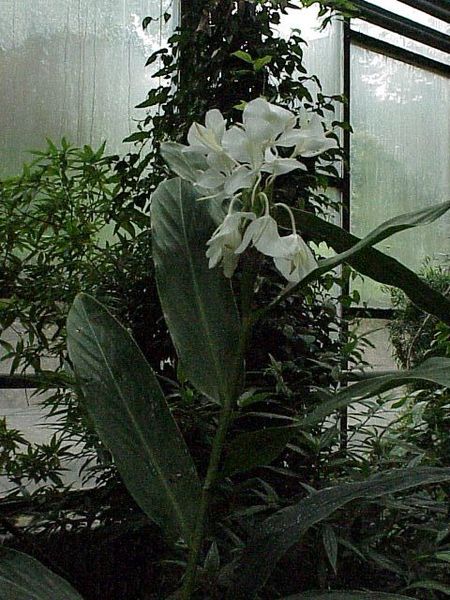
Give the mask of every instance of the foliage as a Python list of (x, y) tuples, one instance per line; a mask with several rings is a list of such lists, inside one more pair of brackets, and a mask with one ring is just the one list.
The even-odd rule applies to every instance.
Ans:
[[(351, 588), (378, 588), (393, 564), (382, 560), (363, 529), (375, 521), (382, 531), (388, 504), (408, 502), (402, 494), (407, 488), (449, 480), (449, 470), (411, 465), (396, 472), (379, 472), (363, 458), (350, 460), (340, 450), (335, 408), (405, 381), (399, 375), (370, 379), (336, 394), (344, 350), (336, 334), (340, 322), (328, 291), (337, 280), (327, 272), (346, 261), (376, 278), (384, 277), (393, 260), (370, 248), (379, 239), (438, 216), (447, 206), (401, 217), (385, 224), (361, 241), (310, 213), (294, 209), (293, 216), (302, 217), (302, 234), (335, 248), (341, 255), (323, 260), (302, 285), (285, 290), (275, 276), (270, 262), (249, 249), (231, 283), (224, 280), (220, 269), (208, 269), (204, 244), (215, 228), (189, 184), (173, 181), (161, 184), (167, 173), (158, 154), (158, 144), (166, 138), (182, 140), (190, 123), (208, 108), (219, 106), (232, 122), (240, 117), (235, 103), (264, 93), (272, 100), (298, 100), (321, 115), (333, 105), (318, 92), (317, 104), (305, 85), (309, 77), (292, 78), (295, 69), (302, 73), (300, 39), (294, 35), (288, 43), (274, 37), (270, 29), (287, 2), (238, 3), (233, 12), (228, 3), (216, 2), (201, 6), (186, 17), (185, 27), (172, 37), (172, 56), (162, 52), (150, 57), (149, 63), (161, 57), (163, 67), (157, 75), (168, 83), (181, 79), (178, 91), (167, 85), (152, 90), (144, 107), (160, 107), (159, 114), (151, 113), (131, 141), (148, 143), (115, 164), (106, 191), (118, 242), (104, 250), (98, 242), (96, 226), (88, 240), (91, 262), (100, 262), (102, 277), (84, 277), (84, 272), (71, 271), (70, 281), (97, 296), (78, 295), (69, 315), (69, 350), (85, 425), (93, 422), (128, 488), (147, 516), (161, 525), (172, 546), (167, 562), (171, 576), (144, 593), (149, 597), (214, 598), (259, 592), (264, 599), (299, 591), (298, 580), (286, 582), (285, 565), (308, 553), (301, 589), (349, 588), (345, 563), (340, 580), (332, 578), (342, 557), (353, 565), (346, 551), (379, 568), (370, 582), (361, 577)], [(280, 179), (273, 199), (301, 208), (324, 210), (327, 200), (320, 190), (338, 171), (330, 164), (327, 175), (318, 175), (313, 158), (303, 173)], [(394, 261), (389, 283), (396, 283), (436, 313), (445, 313), (449, 302), (438, 293), (435, 304), (426, 299), (431, 290), (425, 284), (416, 292), (416, 276)], [(176, 360), (162, 324), (151, 325), (162, 317), (152, 278), (146, 216), (138, 212), (154, 189), (152, 220), (159, 296), (177, 355)], [(361, 550), (349, 539), (334, 532), (354, 527), (359, 516), (362, 524)], [(449, 363), (438, 359), (415, 370), (432, 378)], [(172, 376), (175, 363), (179, 381), (156, 381), (165, 360)], [(133, 330), (143, 354), (111, 312)], [(393, 592), (403, 591), (405, 578), (388, 581)], [(11, 452), (21, 443), (18, 432), (8, 434)], [(383, 597), (365, 592), (342, 592), (352, 598)], [(147, 305), (139, 296), (148, 287), (154, 292)], [(121, 271), (124, 263), (134, 279), (131, 287)], [(65, 179), (56, 171), (51, 190)], [(342, 597), (340, 593), (311, 592), (317, 596)], [(398, 515), (387, 524), (395, 531), (399, 521)], [(190, 59), (194, 68), (176, 71)], [(37, 567), (36, 580), (49, 576)], [(203, 483), (200, 499), (196, 472)], [(436, 495), (444, 496), (444, 488), (436, 485)], [(73, 297), (63, 300), (65, 313)], [(248, 569), (257, 554), (256, 569)], [(18, 557), (24, 569), (29, 559)], [(402, 540), (408, 540), (410, 521)], [(371, 512), (376, 501), (382, 508)]]
[[(397, 403), (403, 413), (398, 422), (398, 429), (408, 443), (414, 444), (417, 449), (425, 453), (428, 459), (438, 464), (449, 464), (448, 460), (450, 448), (449, 421), (449, 407), (450, 397), (447, 389), (433, 385), (424, 387), (410, 386), (410, 393)], [(391, 297), (396, 316), (389, 324), (390, 338), (394, 348), (396, 358), (399, 365), (416, 364), (425, 358), (431, 356), (448, 356), (450, 349), (450, 332), (448, 324), (418, 309), (398, 290), (391, 290)], [(450, 277), (447, 265), (435, 265), (428, 259), (420, 272), (421, 279), (434, 289), (449, 297), (450, 291)]]
[[(75, 457), (70, 447), (77, 445), (76, 457), (92, 460), (101, 448), (87, 416), (72, 391), (67, 389), (64, 368), (66, 353), (65, 321), (68, 309), (77, 293), (86, 289), (94, 291), (139, 334), (142, 330), (144, 312), (157, 321), (160, 314), (159, 304), (154, 305), (154, 296), (142, 296), (142, 289), (155, 287), (151, 274), (148, 232), (141, 229), (148, 221), (147, 217), (135, 209), (119, 210), (114, 201), (118, 178), (114, 168), (118, 158), (105, 156), (103, 146), (94, 152), (90, 147), (74, 148), (63, 139), (59, 148), (49, 141), (46, 151), (36, 152), (35, 162), (25, 166), (22, 175), (1, 182), (0, 228), (1, 232), (1, 296), (0, 313), (2, 360), (9, 362), (13, 380), (25, 372), (39, 375), (38, 386), (34, 393), (51, 414), (59, 417), (57, 431), (49, 444), (31, 444), (22, 439), (12, 447), (7, 441), (12, 432), (2, 431), (2, 440), (9, 453), (2, 461), (2, 471), (16, 484), (18, 493), (27, 480), (62, 486), (63, 462)], [(146, 349), (156, 363), (170, 355), (169, 344), (157, 343), (149, 336)], [(57, 376), (48, 377), (50, 368)]]

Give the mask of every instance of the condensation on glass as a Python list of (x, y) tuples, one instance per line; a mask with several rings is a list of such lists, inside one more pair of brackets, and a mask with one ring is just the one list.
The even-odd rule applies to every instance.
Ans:
[[(149, 69), (144, 68), (146, 58), (163, 43), (173, 26), (173, 19), (165, 23), (164, 12), (173, 13), (174, 2), (167, 0), (22, 0), (0, 0), (1, 19), (0, 24), (0, 173), (4, 175), (19, 172), (22, 162), (31, 160), (26, 150), (43, 148), (46, 136), (56, 142), (64, 136), (73, 144), (98, 146), (107, 139), (107, 151), (113, 153), (125, 148), (120, 141), (136, 128), (133, 120), (143, 118), (143, 112), (133, 108), (145, 99), (148, 91), (154, 84)], [(154, 18), (145, 32), (141, 21), (148, 15)]]
[[(352, 19), (351, 24), (352, 30), (362, 33), (379, 40), (386, 42), (414, 53), (437, 61), (446, 65), (450, 65), (450, 55), (445, 52), (429, 46), (423, 43), (411, 39), (394, 32), (389, 31), (383, 28), (359, 19)], [(445, 33), (450, 34), (450, 25), (448, 25)]]
[[(365, 235), (377, 225), (391, 217), (448, 200), (450, 190), (449, 117), (448, 113), (450, 82), (447, 78), (354, 45), (351, 52), (352, 101), (351, 105), (353, 133), (351, 144), (351, 230), (358, 236)], [(448, 260), (450, 249), (450, 217), (448, 214), (432, 224), (397, 234), (376, 247), (413, 269), (418, 270), (426, 257), (434, 257), (437, 261)], [(373, 307), (389, 307), (389, 296), (381, 291), (380, 287), (368, 279), (360, 288), (363, 300)]]
[(450, 34), (450, 24), (409, 5), (404, 3), (400, 0), (365, 0), (372, 4), (402, 17), (404, 17), (416, 23), (430, 28), (443, 33)]
[[(317, 75), (322, 85), (324, 94), (331, 95), (341, 94), (343, 89), (342, 80), (342, 21), (334, 18), (325, 29), (321, 29), (322, 20), (318, 15), (319, 9), (314, 5), (308, 8), (287, 10), (287, 15), (282, 15), (280, 24), (277, 29), (280, 35), (285, 38), (289, 37), (295, 29), (300, 30), (300, 35), (307, 43), (304, 47), (304, 64), (308, 75)], [(317, 91), (314, 87), (311, 91)]]

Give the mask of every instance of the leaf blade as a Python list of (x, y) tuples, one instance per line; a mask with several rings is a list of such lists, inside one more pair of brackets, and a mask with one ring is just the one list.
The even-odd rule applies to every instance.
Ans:
[(425, 380), (446, 387), (450, 387), (450, 359), (443, 357), (432, 357), (413, 369), (404, 371), (396, 371), (389, 374), (374, 376), (356, 383), (335, 394), (331, 400), (323, 402), (313, 411), (302, 420), (301, 426), (311, 426), (320, 422), (326, 417), (338, 410), (344, 408), (354, 402), (358, 402), (400, 386), (416, 381)]
[(86, 294), (79, 294), (75, 300), (69, 313), (67, 324), (69, 353), (84, 396), (84, 401), (102, 440), (111, 452), (125, 484), (133, 497), (149, 518), (158, 523), (170, 538), (181, 534), (187, 542), (192, 536), (200, 493), (200, 484), (191, 458), (154, 374), (141, 352), (125, 328), (96, 300)]
[(276, 564), (289, 548), (299, 541), (302, 535), (311, 527), (351, 501), (362, 498), (373, 498), (427, 484), (450, 481), (450, 468), (419, 467), (412, 469), (399, 469), (386, 473), (378, 474), (362, 482), (354, 482), (323, 489), (303, 499), (294, 505), (279, 511), (264, 521), (259, 532), (250, 540), (236, 569), (237, 574), (233, 585), (230, 590), (229, 598), (252, 598), (268, 579)]
[[(424, 282), (419, 276), (395, 259), (372, 247), (366, 247), (357, 253), (347, 257), (347, 263), (361, 273), (382, 284), (401, 288), (414, 304), (423, 310), (434, 315), (444, 322), (450, 324), (450, 300)], [(344, 252), (357, 244), (361, 239), (333, 224), (326, 221), (306, 211), (292, 209), (299, 229), (306, 232), (317, 242), (324, 241), (338, 253)], [(287, 220), (285, 224), (289, 227)]]
[(239, 379), (243, 371), (243, 361), (238, 351), (240, 331), (239, 317), (230, 284), (218, 268), (209, 269), (206, 254), (206, 243), (215, 227), (204, 202), (198, 202), (198, 197), (191, 184), (178, 178), (161, 183), (152, 197), (151, 211), (153, 234), (153, 249), (157, 282), (162, 308), (177, 352), (184, 371), (195, 387), (218, 403), (233, 393), (234, 382)]
[(10, 600), (55, 600), (82, 600), (82, 598), (74, 588), (65, 580), (51, 571), (34, 558), (12, 549), (0, 547), (0, 597)]

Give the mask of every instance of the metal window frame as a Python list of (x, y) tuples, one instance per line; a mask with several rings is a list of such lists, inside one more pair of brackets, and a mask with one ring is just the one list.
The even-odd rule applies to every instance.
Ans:
[(419, 24), (414, 21), (382, 8), (369, 3), (364, 0), (352, 0), (355, 5), (360, 11), (358, 17), (380, 27), (409, 38), (444, 52), (450, 53), (450, 36), (424, 25)]

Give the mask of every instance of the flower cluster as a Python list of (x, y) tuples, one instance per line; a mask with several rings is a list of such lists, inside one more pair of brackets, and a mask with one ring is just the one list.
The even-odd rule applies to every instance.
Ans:
[[(319, 117), (314, 113), (309, 113), (300, 125), (298, 117), (288, 110), (270, 103), (262, 98), (258, 98), (245, 105), (242, 123), (226, 128), (225, 120), (219, 110), (214, 109), (207, 112), (204, 125), (193, 123), (188, 131), (188, 146), (172, 142), (163, 143), (161, 149), (163, 156), (170, 167), (176, 174), (192, 183), (204, 199), (209, 199), (221, 206), (226, 199), (230, 200), (227, 214), (208, 242), (206, 254), (211, 269), (222, 262), (225, 276), (231, 277), (238, 263), (239, 257), (249, 246), (272, 258), (277, 269), (289, 282), (297, 283), (316, 267), (316, 261), (310, 249), (297, 232), (292, 212), (286, 205), (282, 205), (291, 215), (293, 231), (291, 235), (280, 237), (277, 223), (270, 213), (269, 191), (276, 177), (306, 167), (297, 159), (317, 156), (335, 146), (335, 140), (326, 136)], [(238, 202), (240, 210), (235, 209)]]

